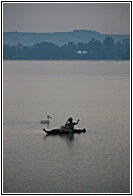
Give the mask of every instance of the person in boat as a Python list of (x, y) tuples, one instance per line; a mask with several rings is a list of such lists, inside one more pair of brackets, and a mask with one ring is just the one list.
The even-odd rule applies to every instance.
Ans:
[(77, 122), (73, 122), (73, 119), (70, 117), (65, 124), (66, 128), (67, 126), (72, 132), (74, 130), (74, 126), (77, 125), (80, 120), (78, 118)]

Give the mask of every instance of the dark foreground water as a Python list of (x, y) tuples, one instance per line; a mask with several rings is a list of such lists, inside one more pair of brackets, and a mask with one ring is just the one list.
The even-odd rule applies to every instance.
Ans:
[[(4, 101), (3, 108), (4, 117), (3, 138), (3, 192), (6, 193), (130, 193), (130, 65), (128, 61), (4, 61), (3, 66), (4, 71), (3, 76), (3, 97)], [(87, 132), (73, 135), (66, 135), (48, 136), (41, 130), (45, 127), (46, 129), (57, 128), (64, 124), (71, 115), (75, 121), (80, 118), (80, 122), (77, 128), (86, 128)], [(40, 124), (40, 120), (46, 119), (47, 114), (52, 117), (49, 126)]]

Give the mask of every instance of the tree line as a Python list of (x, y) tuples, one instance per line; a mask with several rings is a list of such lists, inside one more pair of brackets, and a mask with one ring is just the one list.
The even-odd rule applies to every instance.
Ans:
[(121, 42), (119, 42), (115, 43), (111, 36), (107, 36), (103, 42), (96, 40), (93, 38), (87, 43), (82, 43), (80, 42), (76, 44), (72, 42), (69, 42), (69, 43), (62, 46), (55, 45), (54, 43), (44, 42), (38, 43), (32, 46), (24, 46), (20, 43), (16, 45), (11, 46), (9, 45), (4, 45), (3, 48), (3, 56), (4, 60), (56, 60), (60, 60), (58, 59), (64, 60), (68, 59), (73, 60), (79, 59), (88, 60), (86, 59), (95, 60), (106, 59), (129, 60), (130, 58), (130, 40), (126, 39)]

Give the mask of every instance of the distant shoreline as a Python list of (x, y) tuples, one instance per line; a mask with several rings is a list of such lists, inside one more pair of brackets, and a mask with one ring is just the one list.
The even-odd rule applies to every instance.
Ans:
[(130, 59), (117, 59), (119, 60), (113, 59), (98, 59), (100, 60), (92, 59), (3, 59), (3, 61), (130, 61)]

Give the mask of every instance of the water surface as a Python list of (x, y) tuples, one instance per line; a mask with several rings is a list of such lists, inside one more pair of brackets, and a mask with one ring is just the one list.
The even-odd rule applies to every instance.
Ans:
[[(130, 193), (130, 66), (129, 61), (4, 61), (3, 66), (3, 112), (4, 116), (3, 139), (3, 192), (6, 193)], [(87, 133), (59, 136), (48, 136), (41, 130), (45, 127), (47, 129), (57, 128), (64, 124), (71, 115), (75, 121), (80, 118), (80, 122), (77, 128), (86, 128)], [(47, 114), (53, 117), (49, 125), (40, 124), (40, 120), (46, 119)]]

